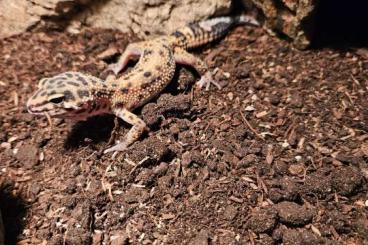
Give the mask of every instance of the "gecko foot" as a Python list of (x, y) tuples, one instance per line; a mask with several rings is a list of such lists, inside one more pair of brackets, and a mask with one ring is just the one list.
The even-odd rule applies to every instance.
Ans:
[(124, 68), (124, 64), (120, 64), (118, 61), (118, 63), (114, 63), (109, 65), (108, 66), (105, 70), (106, 72), (111, 71), (116, 75), (118, 75), (120, 71)]
[(111, 147), (106, 149), (103, 153), (105, 154), (108, 153), (113, 152), (112, 158), (113, 160), (118, 153), (127, 149), (127, 145), (126, 142), (122, 142), (120, 143), (119, 143)]
[(210, 87), (211, 84), (213, 84), (220, 90), (222, 88), (220, 84), (215, 80), (214, 80), (210, 71), (207, 71), (200, 79), (197, 83), (200, 89), (201, 88), (205, 86), (205, 90), (208, 91)]

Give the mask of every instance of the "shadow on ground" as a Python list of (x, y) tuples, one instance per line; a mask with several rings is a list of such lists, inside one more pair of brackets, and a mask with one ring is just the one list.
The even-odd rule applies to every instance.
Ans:
[(104, 116), (98, 116), (90, 118), (87, 121), (77, 122), (69, 133), (67, 138), (64, 144), (64, 149), (73, 149), (89, 142), (85, 141), (90, 141), (96, 143), (108, 140), (114, 127), (114, 117), (109, 115)]
[(20, 236), (24, 228), (24, 219), (26, 215), (26, 209), (27, 209), (25, 201), (21, 197), (13, 195), (13, 184), (9, 182), (4, 182), (0, 187), (0, 208), (2, 212), (2, 216), (5, 230), (5, 244), (17, 244), (17, 239), (18, 241)]

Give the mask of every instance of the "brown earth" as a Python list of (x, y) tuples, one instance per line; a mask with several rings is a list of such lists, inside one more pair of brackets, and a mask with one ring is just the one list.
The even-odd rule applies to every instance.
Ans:
[[(46, 118), (32, 116), (26, 112), (25, 103), (40, 78), (72, 69), (98, 75), (116, 56), (109, 58), (105, 51), (121, 50), (134, 38), (112, 31), (92, 30), (76, 35), (61, 33), (29, 33), (0, 41), (0, 141), (1, 207), (6, 229), (7, 243), (38, 244), (47, 241), (51, 244), (122, 244), (126, 242), (133, 244), (246, 244), (361, 244), (368, 241), (368, 167), (367, 52), (363, 50), (334, 50), (329, 48), (301, 52), (291, 47), (288, 43), (269, 36), (264, 31), (240, 26), (221, 41), (196, 52), (209, 63), (212, 69), (217, 69), (216, 77), (225, 87), (221, 90), (200, 91), (192, 85), (198, 78), (184, 68), (179, 68), (176, 79), (163, 94), (137, 112), (147, 122), (151, 129), (139, 142), (113, 160), (110, 155), (102, 155), (115, 125), (112, 116), (98, 117), (74, 125), (62, 120), (53, 120), (51, 125)], [(127, 133), (129, 125), (121, 122), (115, 133), (116, 139)]]

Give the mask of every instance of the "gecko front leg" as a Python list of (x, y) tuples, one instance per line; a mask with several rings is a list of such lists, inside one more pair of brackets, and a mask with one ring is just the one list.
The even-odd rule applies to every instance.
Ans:
[(122, 142), (119, 143), (114, 146), (109, 148), (104, 151), (104, 153), (123, 151), (130, 145), (139, 139), (139, 138), (146, 129), (147, 128), (145, 122), (136, 115), (129, 111), (123, 108), (115, 108), (117, 109), (113, 109), (113, 113), (118, 117), (125, 121), (133, 126), (125, 136)]
[(144, 46), (144, 42), (139, 42), (137, 43), (132, 43), (127, 46), (125, 50), (120, 57), (117, 63), (111, 64), (108, 66), (107, 70), (111, 70), (116, 75), (122, 70), (124, 69), (130, 60), (135, 60), (139, 58), (143, 52)]
[(209, 90), (210, 85), (213, 84), (219, 89), (221, 89), (221, 85), (215, 80), (213, 79), (212, 74), (209, 70), (209, 69), (206, 63), (199, 58), (189, 53), (185, 50), (181, 48), (175, 48), (174, 53), (175, 62), (179, 64), (186, 65), (193, 67), (199, 74), (201, 77), (197, 84), (200, 88), (205, 87), (207, 91), (208, 90)]

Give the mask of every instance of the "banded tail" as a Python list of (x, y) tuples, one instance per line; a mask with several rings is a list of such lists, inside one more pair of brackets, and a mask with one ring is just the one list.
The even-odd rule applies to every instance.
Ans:
[(225, 35), (233, 26), (241, 24), (249, 24), (259, 26), (259, 22), (252, 17), (245, 15), (239, 16), (218, 17), (198, 22), (192, 23), (184, 27), (179, 29), (170, 35), (176, 38), (175, 44), (182, 48), (187, 49), (198, 47), (205, 44), (209, 43)]

